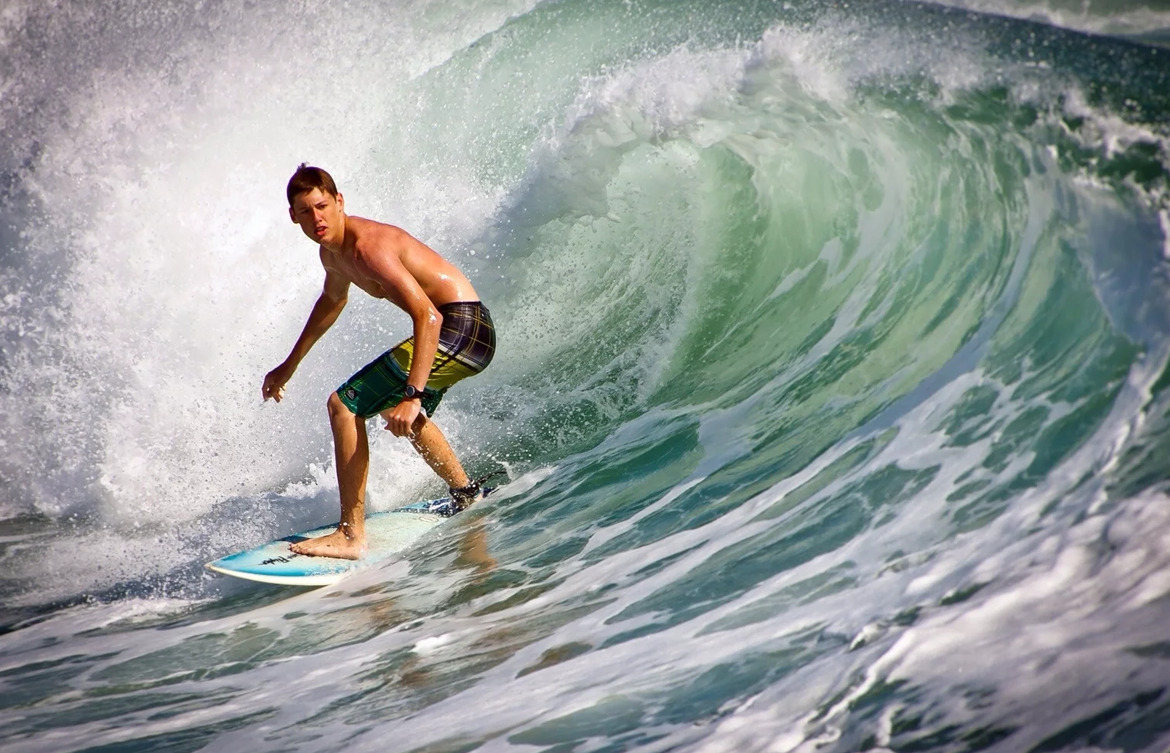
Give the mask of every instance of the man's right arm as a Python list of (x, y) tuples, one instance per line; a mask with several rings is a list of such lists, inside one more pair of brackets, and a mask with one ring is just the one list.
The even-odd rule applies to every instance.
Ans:
[(324, 288), (315, 304), (301, 333), (285, 361), (266, 375), (262, 389), (264, 399), (273, 398), (278, 402), (282, 399), (283, 387), (292, 376), (302, 360), (316, 343), (335, 322), (347, 303), (348, 295), (349, 281), (334, 273), (327, 270)]

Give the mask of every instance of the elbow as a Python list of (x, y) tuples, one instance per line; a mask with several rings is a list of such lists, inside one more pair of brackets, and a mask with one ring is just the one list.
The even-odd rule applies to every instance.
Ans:
[(416, 326), (419, 330), (424, 331), (431, 330), (437, 332), (441, 327), (443, 320), (442, 314), (432, 305), (427, 305), (416, 320)]

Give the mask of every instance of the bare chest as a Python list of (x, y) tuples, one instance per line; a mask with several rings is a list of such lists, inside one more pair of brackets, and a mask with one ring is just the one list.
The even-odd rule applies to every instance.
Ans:
[(387, 298), (387, 292), (382, 285), (361, 271), (352, 259), (341, 255), (324, 260), (324, 265), (326, 269), (345, 278), (371, 296), (378, 298)]

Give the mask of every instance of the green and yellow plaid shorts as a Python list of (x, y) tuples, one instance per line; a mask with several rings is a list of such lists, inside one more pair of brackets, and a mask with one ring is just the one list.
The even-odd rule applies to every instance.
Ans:
[[(489, 311), (480, 301), (443, 304), (437, 309), (443, 317), (436, 354), (421, 402), (428, 416), (433, 415), (447, 389), (458, 381), (482, 372), (492, 360), (495, 350), (495, 330)], [(356, 415), (367, 418), (401, 402), (413, 355), (414, 342), (412, 336), (362, 368), (337, 389), (340, 399)]]

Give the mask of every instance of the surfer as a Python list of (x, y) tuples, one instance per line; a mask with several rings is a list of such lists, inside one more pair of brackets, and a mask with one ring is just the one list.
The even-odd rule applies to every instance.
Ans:
[(365, 420), (379, 413), (394, 436), (407, 437), (426, 462), (449, 485), (455, 513), (482, 498), (480, 483), (470, 480), (432, 416), (448, 386), (483, 370), (494, 356), (495, 336), (491, 316), (464, 273), (401, 228), (346, 214), (343, 197), (328, 172), (302, 163), (286, 185), (291, 219), (318, 247), (325, 274), (324, 287), (288, 357), (264, 377), (262, 395), (281, 401), (284, 387), (315, 342), (333, 325), (346, 304), (351, 284), (402, 309), (411, 317), (414, 334), (358, 371), (328, 397), (327, 408), (333, 436), (342, 517), (336, 532), (294, 544), (291, 548), (297, 554), (357, 559), (366, 551), (364, 500), (369, 458)]

